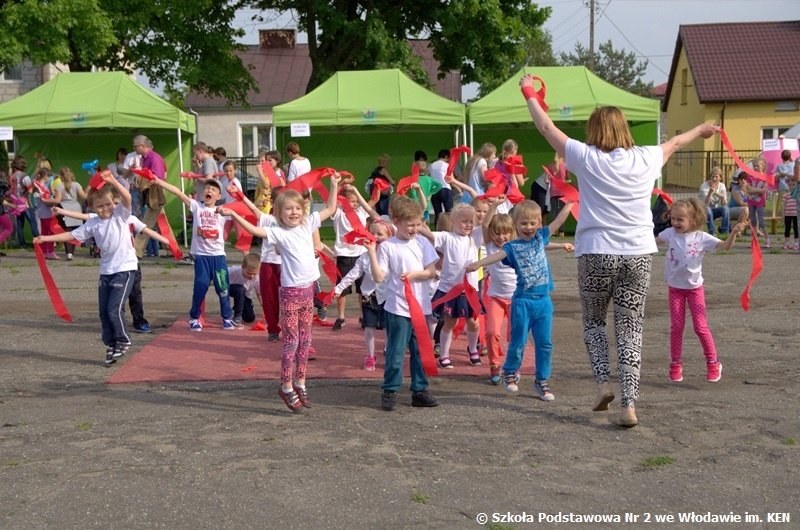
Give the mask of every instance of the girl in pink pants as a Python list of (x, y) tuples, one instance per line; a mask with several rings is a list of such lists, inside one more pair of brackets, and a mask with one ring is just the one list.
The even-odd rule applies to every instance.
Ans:
[(706, 225), (706, 207), (697, 197), (675, 201), (670, 211), (671, 227), (660, 233), (656, 239), (658, 243), (667, 243), (669, 247), (666, 253), (665, 270), (665, 279), (669, 287), (668, 297), (671, 322), (670, 333), (671, 362), (670, 367), (670, 380), (674, 382), (682, 382), (682, 344), (686, 308), (688, 304), (694, 329), (699, 339), (706, 358), (707, 367), (706, 380), (710, 382), (717, 382), (721, 379), (722, 366), (718, 359), (714, 339), (708, 326), (702, 272), (702, 261), (706, 252), (713, 252), (719, 249), (730, 250), (737, 236), (744, 229), (744, 223), (740, 223), (733, 227), (727, 240), (723, 241), (699, 229)]

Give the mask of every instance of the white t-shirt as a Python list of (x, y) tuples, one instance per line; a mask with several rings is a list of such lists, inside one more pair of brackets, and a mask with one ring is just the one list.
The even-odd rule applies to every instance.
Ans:
[(313, 239), (313, 231), (318, 229), (321, 223), (318, 211), (306, 216), (301, 224), (293, 228), (285, 228), (277, 224), (267, 229), (266, 241), (277, 245), (280, 250), (281, 264), (281, 287), (302, 287), (308, 285), (320, 278), (319, 268), (315, 254)]
[(576, 140), (568, 139), (565, 149), (566, 166), (577, 176), (581, 198), (580, 221), (577, 226), (575, 238), (575, 255), (580, 256), (584, 254), (639, 255), (654, 253), (658, 250), (655, 241), (650, 203), (654, 183), (659, 176), (663, 162), (663, 152), (660, 146), (633, 147), (628, 150), (619, 148), (607, 153)]
[[(399, 275), (410, 272), (422, 271), (428, 266), (438, 261), (438, 256), (434, 248), (426, 238), (418, 235), (412, 240), (403, 240), (393, 236), (379, 245), (377, 257), (379, 265), (386, 275), (384, 282), (386, 295), (384, 310), (393, 314), (406, 317), (410, 317), (408, 305), (405, 295), (404, 284)], [(420, 304), (424, 315), (431, 315), (431, 304), (428, 281), (412, 281), (411, 285), (413, 294)]]
[[(720, 182), (717, 182), (711, 198), (707, 204), (712, 209), (728, 205), (727, 191), (724, 183)], [(699, 199), (705, 204), (705, 200), (710, 190), (711, 186), (709, 181), (705, 181), (699, 188)]]
[[(462, 283), (466, 266), (478, 260), (478, 248), (474, 239), (471, 235), (461, 236), (451, 232), (433, 232), (435, 249), (442, 254), (442, 269), (439, 276), (439, 282), (437, 290), (447, 292), (456, 285)], [(478, 275), (476, 271), (467, 273), (468, 281), (474, 288), (478, 289)], [(475, 230), (480, 231), (480, 227)]]
[(480, 158), (473, 168), (469, 176), (467, 184), (475, 190), (480, 195), (484, 194), (485, 190), (482, 182), (483, 180), (483, 173), (488, 167), (486, 160), (482, 158)]
[(222, 194), (222, 198), (226, 204), (237, 201), (232, 197), (231, 197), (227, 190), (228, 185), (233, 184), (240, 192), (244, 192), (243, 191), (240, 181), (235, 177), (229, 181), (227, 177), (223, 176), (220, 180)]
[[(276, 250), (275, 244), (269, 242), (265, 239), (262, 239), (261, 252), (261, 261), (264, 263), (277, 264), (281, 264), (281, 259)], [(262, 213), (259, 217), (257, 227), (268, 228), (278, 225), (277, 221), (274, 216)]]
[[(504, 264), (500, 261), (487, 267), (486, 268), (490, 275), (489, 286), (487, 293), (490, 296), (503, 299), (511, 299), (517, 284), (517, 277), (514, 268)], [(491, 242), (487, 242), (486, 247), (488, 257), (502, 250)]]
[(252, 299), (254, 292), (259, 289), (259, 275), (257, 274), (252, 278), (245, 277), (241, 266), (233, 266), (228, 267), (229, 285), (242, 285), (245, 291), (245, 297)]
[(137, 168), (141, 168), (141, 162), (142, 156), (135, 152), (132, 152), (127, 154), (122, 164), (125, 169)]
[(286, 180), (287, 184), (299, 177), (311, 171), (311, 164), (309, 159), (305, 158), (297, 158), (299, 159), (294, 159), (289, 163), (286, 176)]
[(138, 266), (138, 260), (133, 245), (129, 223), (132, 218), (130, 210), (119, 203), (114, 209), (112, 215), (109, 219), (102, 219), (98, 217), (92, 217), (84, 224), (72, 231), (73, 237), (80, 241), (85, 241), (90, 238), (94, 238), (96, 244), (101, 251), (100, 268), (100, 275), (108, 275), (128, 271), (135, 271)]
[(385, 283), (377, 284), (374, 279), (371, 272), (371, 263), (369, 254), (365, 251), (356, 261), (353, 267), (340, 281), (335, 287), (334, 292), (338, 295), (348, 287), (354, 284), (358, 278), (362, 278), (361, 289), (361, 295), (368, 296), (375, 292), (379, 303), (383, 303), (385, 299)]
[[(357, 257), (364, 253), (367, 249), (362, 245), (353, 245), (342, 242), (342, 238), (353, 229), (351, 223), (347, 220), (346, 215), (341, 208), (338, 208), (331, 218), (336, 235), (334, 245), (334, 252), (336, 256), (344, 256)], [(365, 225), (369, 215), (360, 205), (355, 211), (361, 222)]]
[(428, 170), (430, 177), (436, 181), (440, 183), (443, 189), (451, 189), (451, 185), (445, 181), (445, 177), (449, 164), (448, 162), (440, 159), (429, 165)]
[(219, 215), (216, 211), (216, 206), (207, 207), (205, 204), (192, 199), (190, 207), (193, 217), (193, 225), (194, 235), (191, 241), (190, 254), (197, 256), (225, 256), (224, 228), (226, 221), (230, 220), (230, 217)]
[(714, 252), (721, 240), (705, 232), (699, 230), (683, 234), (676, 233), (673, 228), (667, 228), (659, 234), (658, 238), (668, 243), (669, 247), (665, 256), (665, 280), (670, 287), (682, 289), (694, 289), (703, 285), (702, 268), (702, 263), (705, 252)]

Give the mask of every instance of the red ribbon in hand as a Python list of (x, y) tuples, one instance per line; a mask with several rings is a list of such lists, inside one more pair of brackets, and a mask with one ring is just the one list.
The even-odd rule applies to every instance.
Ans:
[(148, 168), (143, 168), (141, 169), (131, 169), (130, 171), (135, 174), (140, 176), (148, 180), (156, 180), (157, 176)]
[(412, 185), (418, 183), (420, 170), (419, 166), (415, 162), (411, 167), (411, 175), (403, 178), (399, 181), (396, 187), (397, 189), (397, 194), (404, 195), (410, 190)]
[[(58, 218), (54, 216), (49, 221), (50, 225), (51, 233), (55, 235), (67, 232), (58, 222)], [(81, 242), (74, 239), (67, 242), (68, 243), (76, 246), (80, 246)], [(42, 222), (46, 222), (43, 219)]]
[(471, 309), (473, 318), (477, 319), (481, 314), (481, 306), (477, 290), (469, 283), (467, 274), (465, 274), (461, 283), (455, 285), (443, 296), (432, 302), (432, 308), (438, 307), (440, 305), (456, 298), (464, 292)]
[(349, 201), (344, 196), (338, 196), (338, 203), (352, 229), (343, 236), (343, 241), (348, 244), (361, 244), (366, 240), (375, 241), (375, 237), (369, 232), (362, 222), (356, 211), (352, 207)]
[(529, 99), (534, 99), (538, 101), (542, 109), (546, 112), (550, 109), (545, 102), (546, 92), (546, 87), (544, 81), (537, 76), (532, 76), (533, 80), (538, 80), (541, 84), (541, 88), (537, 91), (531, 86), (522, 86), (521, 90), (526, 101)]
[(102, 172), (97, 172), (89, 179), (89, 186), (94, 189), (97, 190), (101, 189), (106, 183), (102, 176)]
[(180, 175), (181, 178), (198, 179), (206, 179), (206, 175), (198, 173), (192, 172), (181, 172)]
[(549, 176), (551, 185), (560, 196), (559, 198), (565, 203), (570, 202), (574, 203), (571, 213), (577, 222), (579, 219), (579, 192), (575, 187), (564, 181), (556, 177), (547, 166), (542, 165), (544, 171)]
[(668, 206), (670, 206), (673, 204), (673, 200), (671, 196), (666, 192), (658, 188), (654, 188), (652, 192), (653, 195), (656, 195), (660, 197), (665, 201)]
[(312, 189), (321, 197), (323, 201), (327, 201), (329, 196), (329, 190), (321, 183), (321, 179), (333, 175), (337, 171), (332, 168), (326, 167), (315, 169), (302, 175), (286, 185), (285, 189), (292, 189), (302, 194), (307, 190)]
[(434, 376), (439, 375), (433, 350), (433, 345), (424, 313), (420, 304), (415, 296), (409, 280), (405, 278), (404, 283), (404, 292), (409, 308), (410, 319), (417, 343), (422, 364), (424, 370), (427, 375)]
[(377, 203), (380, 198), (380, 194), (385, 191), (389, 190), (391, 187), (391, 183), (387, 180), (381, 177), (374, 177), (372, 181), (372, 188), (371, 199), (373, 203)]
[[(234, 211), (247, 221), (254, 225), (258, 224), (258, 220), (253, 213), (245, 203), (237, 201), (225, 204), (224, 207)], [(238, 223), (236, 223), (237, 239), (235, 246), (236, 248), (244, 253), (248, 252), (252, 243), (253, 236)]]
[(757, 239), (757, 231), (755, 226), (751, 225), (751, 244), (752, 264), (750, 277), (740, 298), (742, 307), (745, 311), (749, 311), (750, 301), (749, 292), (756, 279), (763, 269), (763, 259), (762, 252)]
[(165, 214), (162, 210), (157, 217), (157, 223), (159, 230), (163, 237), (167, 238), (169, 245), (169, 249), (175, 260), (180, 260), (184, 257), (175, 239)]
[(737, 154), (729, 140), (725, 131), (720, 128), (719, 133), (722, 143), (737, 165), (742, 171), (756, 179), (764, 181), (770, 186), (774, 186), (774, 175), (771, 175), (759, 172), (745, 164)]
[(281, 187), (284, 185), (281, 179), (276, 174), (274, 169), (269, 161), (265, 159), (260, 165), (261, 170), (268, 180), (271, 188), (276, 188)]
[[(336, 262), (326, 254), (321, 251), (317, 253), (322, 262), (322, 268), (328, 278), (331, 285), (335, 286), (338, 282), (340, 275)], [(327, 292), (321, 292), (316, 295), (316, 298), (322, 302), (326, 307), (332, 303), (334, 296), (334, 292), (333, 288)]]
[(468, 146), (464, 145), (462, 146), (454, 147), (450, 149), (450, 154), (448, 166), (446, 176), (452, 176), (455, 168), (458, 163), (461, 154), (471, 155), (471, 150)]
[(513, 155), (508, 157), (501, 162), (508, 173), (514, 175), (523, 175), (523, 176), (527, 174), (527, 168), (523, 164), (523, 157), (520, 155)]
[(238, 201), (244, 201), (244, 194), (235, 184), (231, 183), (225, 188), (229, 196)]
[(67, 309), (56, 284), (47, 266), (43, 250), (41, 248), (40, 244), (34, 242), (35, 255), (44, 284), (52, 305), (57, 315), (64, 320), (68, 322), (72, 322), (71, 315)]

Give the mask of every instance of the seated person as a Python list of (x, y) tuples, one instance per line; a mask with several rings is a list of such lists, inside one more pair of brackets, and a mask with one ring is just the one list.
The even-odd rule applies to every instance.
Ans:
[(713, 167), (707, 180), (700, 186), (699, 193), (699, 199), (705, 204), (707, 212), (708, 231), (710, 235), (715, 233), (715, 227), (714, 220), (718, 218), (722, 218), (720, 229), (720, 234), (727, 234), (729, 230), (729, 215), (728, 202), (726, 188), (722, 180), (722, 172), (720, 167)]
[(734, 174), (731, 181), (730, 190), (730, 198), (728, 204), (729, 214), (729, 218), (737, 219), (737, 222), (745, 222), (749, 216), (748, 207), (746, 201), (747, 196), (746, 179), (740, 179), (738, 174)]

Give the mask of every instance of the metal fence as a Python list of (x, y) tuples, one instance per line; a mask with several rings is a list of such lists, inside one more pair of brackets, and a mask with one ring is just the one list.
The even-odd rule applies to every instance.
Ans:
[[(679, 151), (672, 155), (663, 169), (664, 187), (697, 189), (708, 176), (712, 167), (719, 166), (722, 170), (725, 184), (728, 184), (736, 169), (736, 165), (732, 157), (726, 150), (721, 151)], [(762, 152), (758, 150), (738, 151), (739, 157), (746, 162)]]

